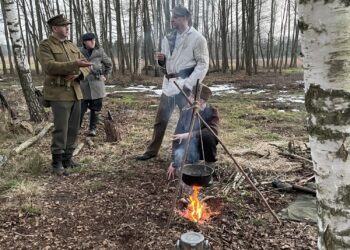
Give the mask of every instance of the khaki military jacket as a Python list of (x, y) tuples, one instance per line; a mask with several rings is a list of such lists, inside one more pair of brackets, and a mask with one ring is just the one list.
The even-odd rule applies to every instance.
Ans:
[[(50, 35), (49, 38), (40, 42), (38, 50), (38, 55), (45, 77), (43, 91), (44, 100), (53, 101), (70, 101), (79, 100), (83, 98), (79, 83), (79, 81), (86, 77), (90, 72), (90, 68), (80, 68), (75, 60), (85, 57), (81, 53), (78, 47), (68, 40), (62, 42)], [(68, 75), (76, 75), (76, 74), (80, 75), (80, 78), (73, 81), (67, 81), (63, 78)]]

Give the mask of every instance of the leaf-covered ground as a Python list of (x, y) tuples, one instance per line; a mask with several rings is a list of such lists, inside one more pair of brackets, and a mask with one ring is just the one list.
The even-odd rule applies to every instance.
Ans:
[[(122, 141), (117, 143), (106, 143), (102, 124), (98, 130), (98, 136), (92, 139), (94, 145), (89, 146), (86, 142), (87, 119), (78, 140), (86, 143), (77, 158), (83, 167), (72, 170), (68, 177), (53, 176), (50, 172), (50, 134), (19, 155), (10, 155), (10, 150), (33, 135), (19, 123), (29, 119), (21, 92), (14, 90), (18, 83), (14, 78), (3, 91), (14, 109), (18, 112), (20, 121), (12, 125), (7, 123), (6, 112), (2, 110), (2, 122), (0, 154), (10, 156), (9, 160), (0, 170), (0, 249), (173, 249), (181, 234), (191, 230), (201, 232), (210, 242), (213, 249), (316, 249), (316, 227), (310, 224), (285, 221), (280, 224), (276, 223), (254, 190), (244, 181), (240, 189), (232, 189), (236, 171), (233, 163), (219, 146), (219, 160), (216, 165), (215, 181), (212, 187), (201, 190), (201, 197), (212, 197), (207, 201), (210, 208), (222, 211), (207, 223), (199, 225), (182, 218), (176, 213), (168, 227), (174, 198), (178, 181), (169, 181), (165, 178), (170, 156), (170, 137), (176, 123), (178, 112), (171, 119), (159, 156), (147, 162), (137, 162), (134, 157), (143, 152), (151, 137), (153, 121), (159, 98), (142, 93), (117, 93), (106, 98), (103, 115), (110, 110), (122, 129)], [(302, 79), (301, 74), (290, 72), (281, 76), (270, 73), (262, 73), (251, 78), (239, 74), (233, 75), (212, 74), (205, 79), (208, 85), (230, 83), (240, 89), (254, 89), (249, 92), (239, 92), (213, 97), (211, 103), (220, 109), (221, 121), (220, 137), (245, 170), (250, 169), (254, 178), (259, 182), (258, 187), (277, 214), (295, 198), (296, 194), (279, 192), (271, 187), (270, 182), (275, 179), (297, 182), (312, 174), (312, 167), (305, 161), (289, 158), (280, 154), (281, 148), (290, 149), (304, 157), (309, 157), (305, 124), (305, 113), (302, 103), (280, 103), (276, 101), (282, 95), (299, 96), (303, 94), (302, 85), (297, 82)], [(147, 85), (160, 83), (160, 78), (145, 77), (134, 82)], [(130, 85), (130, 80), (119, 78), (111, 83), (126, 86)], [(32, 124), (34, 131), (39, 131), (44, 124)], [(255, 93), (256, 88), (265, 92)]]

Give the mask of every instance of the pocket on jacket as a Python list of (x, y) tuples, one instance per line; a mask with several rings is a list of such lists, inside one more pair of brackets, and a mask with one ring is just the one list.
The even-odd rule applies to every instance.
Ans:
[(72, 47), (71, 50), (72, 56), (73, 54), (74, 59), (78, 59), (79, 57), (79, 53), (80, 53), (79, 49)]
[(64, 62), (67, 61), (67, 57), (65, 53), (63, 52), (65, 51), (54, 49), (52, 49), (52, 52), (56, 61), (60, 62)]

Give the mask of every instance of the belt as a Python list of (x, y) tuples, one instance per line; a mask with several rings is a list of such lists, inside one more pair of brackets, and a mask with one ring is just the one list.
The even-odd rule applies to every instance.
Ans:
[(171, 73), (169, 74), (165, 74), (165, 76), (168, 80), (172, 78), (177, 78), (178, 76), (178, 74), (176, 73)]
[(173, 73), (165, 74), (165, 77), (169, 80), (171, 78), (178, 78), (178, 77), (182, 78), (186, 78), (190, 76), (194, 70), (194, 67), (190, 68), (188, 68), (180, 70), (178, 73)]

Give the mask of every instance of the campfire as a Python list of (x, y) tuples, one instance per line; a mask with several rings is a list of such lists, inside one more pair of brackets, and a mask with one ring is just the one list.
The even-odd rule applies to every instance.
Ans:
[(183, 211), (179, 212), (181, 216), (191, 221), (202, 224), (206, 221), (208, 221), (212, 214), (209, 207), (208, 206), (204, 201), (199, 200), (198, 195), (199, 192), (201, 188), (200, 186), (192, 186), (193, 191), (192, 195), (189, 196), (189, 202), (186, 209)]

